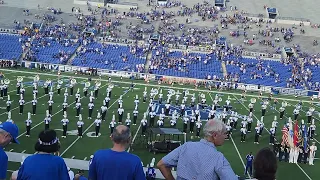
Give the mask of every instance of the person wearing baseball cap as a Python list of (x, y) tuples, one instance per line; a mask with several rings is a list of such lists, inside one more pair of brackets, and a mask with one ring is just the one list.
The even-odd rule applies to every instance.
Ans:
[(11, 142), (19, 144), (17, 138), (19, 134), (19, 131), (18, 126), (11, 122), (5, 122), (1, 124), (0, 125), (0, 180), (2, 180), (6, 179), (7, 168), (8, 164), (8, 157), (3, 148), (5, 147)]

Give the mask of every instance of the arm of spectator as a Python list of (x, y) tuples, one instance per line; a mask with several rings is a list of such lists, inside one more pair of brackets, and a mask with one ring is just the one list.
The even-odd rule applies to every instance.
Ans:
[(220, 180), (238, 180), (238, 178), (236, 174), (234, 172), (230, 165), (230, 164), (226, 158), (222, 155), (222, 162), (221, 162), (219, 167), (217, 167), (216, 172), (216, 173), (218, 176)]
[(62, 160), (62, 164), (60, 170), (60, 180), (70, 180), (69, 173), (68, 174), (68, 169), (63, 159)]
[(183, 147), (184, 149), (184, 145), (182, 145), (171, 152), (164, 157), (158, 162), (157, 166), (161, 172), (165, 179), (170, 180), (174, 180), (174, 178), (171, 171), (171, 167), (176, 167), (178, 163), (179, 156), (182, 149)]
[(1, 166), (0, 171), (0, 180), (5, 180), (6, 178), (7, 169), (8, 165), (8, 158), (7, 156), (3, 156), (0, 162), (0, 168)]
[(97, 157), (94, 156), (89, 166), (89, 171), (88, 175), (89, 173), (88, 179), (91, 180), (96, 180), (97, 178), (96, 167), (95, 162), (95, 158)]
[(19, 169), (18, 172), (17, 180), (19, 180), (24, 179), (23, 175), (24, 169), (24, 165), (22, 164)]
[(146, 176), (145, 176), (142, 164), (140, 158), (138, 158), (139, 160), (137, 165), (136, 166), (135, 171), (135, 175), (134, 180), (141, 180), (146, 178)]

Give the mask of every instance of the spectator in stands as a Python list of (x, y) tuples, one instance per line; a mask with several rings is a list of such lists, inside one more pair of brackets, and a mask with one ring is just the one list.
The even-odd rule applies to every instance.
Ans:
[(208, 121), (204, 127), (203, 131), (204, 135), (204, 139), (201, 139), (200, 142), (186, 142), (181, 146), (177, 148), (167, 155), (160, 160), (157, 165), (159, 169), (163, 175), (167, 180), (173, 180), (174, 178), (171, 172), (171, 167), (177, 167), (177, 179), (191, 179), (212, 180), (216, 180), (220, 179), (227, 180), (234, 180), (238, 179), (238, 178), (233, 171), (228, 161), (221, 152), (219, 152), (215, 147), (223, 145), (227, 133), (225, 125), (222, 121), (215, 119)]
[(253, 166), (254, 166), (254, 178), (258, 179), (259, 180), (274, 180), (276, 179), (277, 165), (277, 160), (275, 155), (272, 150), (268, 147), (261, 149), (257, 154), (255, 158)]
[(115, 129), (111, 136), (114, 145), (111, 149), (99, 150), (94, 154), (92, 161), (89, 168), (89, 180), (106, 180), (104, 179), (112, 180), (130, 180), (134, 179), (139, 180), (146, 179), (143, 169), (141, 161), (139, 157), (131, 154), (126, 151), (127, 147), (131, 144), (131, 133), (129, 128), (123, 125), (118, 125)]
[(46, 180), (70, 180), (67, 167), (64, 161), (61, 157), (53, 155), (53, 153), (59, 151), (60, 143), (56, 133), (54, 130), (45, 130), (41, 131), (38, 137), (38, 140), (35, 145), (35, 150), (39, 153), (27, 157), (20, 168), (18, 174), (18, 180), (29, 179), (42, 179), (45, 177)]
[(17, 137), (19, 133), (18, 127), (14, 124), (11, 122), (5, 122), (1, 124), (0, 125), (0, 180), (5, 180), (6, 178), (7, 169), (8, 165), (8, 157), (4, 151), (4, 149), (3, 148), (7, 146), (10, 142), (19, 143), (17, 140)]

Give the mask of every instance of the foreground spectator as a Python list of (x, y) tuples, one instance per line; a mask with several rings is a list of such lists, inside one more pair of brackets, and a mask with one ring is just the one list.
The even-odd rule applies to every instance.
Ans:
[(260, 150), (257, 154), (254, 161), (254, 178), (258, 179), (259, 180), (274, 180), (276, 179), (277, 165), (277, 160), (275, 155), (271, 149), (267, 147)]
[(24, 179), (33, 180), (44, 180), (42, 179), (51, 180), (70, 180), (67, 167), (64, 161), (61, 157), (53, 155), (53, 153), (59, 151), (60, 143), (56, 133), (54, 130), (45, 130), (41, 131), (38, 137), (38, 140), (35, 145), (35, 150), (39, 153), (34, 155), (28, 156), (24, 161), (18, 172), (18, 176), (17, 180), (26, 180)]
[(71, 179), (69, 180), (89, 180), (85, 177), (84, 176), (84, 171), (83, 170), (79, 170), (78, 172), (74, 177), (74, 179), (69, 178)]
[(126, 151), (127, 148), (131, 142), (131, 133), (129, 128), (123, 125), (118, 125), (115, 129), (111, 136), (113, 143), (113, 147), (110, 149), (102, 150), (98, 150), (94, 155), (91, 163), (89, 169), (89, 179), (92, 180), (136, 180), (146, 180), (144, 173), (141, 161), (139, 157), (135, 155), (131, 154)]
[(159, 161), (157, 165), (166, 180), (173, 180), (174, 178), (171, 172), (171, 167), (177, 167), (177, 180), (186, 179), (213, 180), (234, 180), (238, 179), (238, 178), (233, 171), (229, 163), (222, 153), (217, 150), (215, 146), (220, 146), (224, 143), (226, 136), (227, 131), (223, 122), (219, 120), (209, 120), (204, 127), (203, 131), (204, 135), (204, 139), (201, 139), (200, 142), (187, 142), (182, 145), (164, 157)]
[(17, 137), (19, 133), (18, 127), (14, 124), (10, 122), (5, 122), (1, 124), (0, 125), (0, 180), (5, 180), (6, 178), (7, 169), (8, 165), (8, 157), (4, 151), (3, 148), (7, 146), (10, 142), (19, 143), (17, 140)]

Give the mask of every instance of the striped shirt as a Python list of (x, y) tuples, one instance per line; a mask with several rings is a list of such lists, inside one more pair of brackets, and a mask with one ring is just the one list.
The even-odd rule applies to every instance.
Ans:
[(197, 179), (198, 180), (219, 180), (217, 179), (226, 180), (237, 180), (238, 178), (233, 171), (229, 163), (222, 153), (217, 150), (213, 143), (209, 142), (203, 139), (198, 142), (187, 142), (176, 149), (167, 155), (162, 159), (166, 166), (173, 167), (177, 167), (177, 180)]

